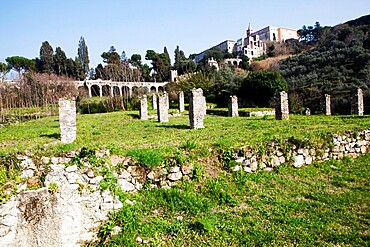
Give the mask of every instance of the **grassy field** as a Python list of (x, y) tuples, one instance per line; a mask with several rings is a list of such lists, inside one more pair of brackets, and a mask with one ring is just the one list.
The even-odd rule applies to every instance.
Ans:
[[(129, 200), (136, 203), (132, 205), (125, 203), (122, 210), (112, 215), (110, 221), (101, 228), (100, 233), (102, 240), (98, 246), (137, 246), (136, 237), (149, 241), (149, 246), (370, 246), (370, 195), (369, 169), (370, 155), (354, 160), (346, 158), (342, 162), (332, 161), (296, 169), (284, 164), (273, 172), (223, 174), (217, 178), (183, 183), (177, 187), (166, 190), (162, 189), (146, 190), (133, 194), (126, 194), (122, 201)], [(110, 231), (116, 225), (122, 227), (122, 233), (104, 242)]]
[[(11, 155), (30, 151), (39, 157), (43, 155), (58, 156), (69, 150), (76, 150), (83, 147), (94, 150), (108, 148), (112, 153), (123, 155), (137, 153), (143, 148), (154, 150), (165, 157), (179, 156), (178, 161), (185, 159), (195, 161), (196, 175), (193, 181), (183, 182), (173, 188), (166, 190), (162, 189), (144, 190), (134, 194), (120, 193), (120, 198), (124, 205), (123, 209), (112, 215), (110, 220), (100, 229), (99, 235), (102, 241), (94, 245), (104, 246), (137, 246), (136, 237), (149, 240), (149, 246), (370, 246), (369, 175), (370, 154), (355, 160), (345, 158), (342, 162), (332, 161), (296, 169), (287, 164), (279, 167), (272, 172), (260, 172), (252, 174), (240, 173), (229, 173), (223, 170), (216, 157), (218, 150), (227, 150), (248, 145), (263, 148), (266, 142), (294, 136), (297, 139), (309, 138), (311, 141), (319, 143), (327, 140), (328, 134), (343, 133), (348, 130), (361, 130), (370, 128), (370, 116), (312, 116), (290, 115), (289, 121), (275, 121), (274, 116), (260, 117), (238, 117), (232, 118), (215, 115), (207, 115), (204, 123), (205, 129), (190, 130), (188, 115), (170, 118), (168, 123), (159, 123), (154, 119), (147, 121), (138, 120), (138, 111), (84, 115), (77, 115), (77, 140), (72, 144), (65, 145), (59, 143), (59, 123), (57, 117), (49, 117), (20, 123), (0, 128), (0, 194), (9, 180), (19, 181), (16, 168), (10, 167)], [(115, 225), (122, 227), (122, 232), (118, 235), (108, 239), (110, 232)], [(126, 200), (133, 201), (134, 205), (126, 204)]]
[(82, 147), (94, 149), (101, 148), (109, 148), (113, 153), (126, 154), (128, 150), (139, 148), (154, 148), (170, 154), (175, 149), (190, 141), (202, 150), (225, 145), (236, 148), (247, 145), (258, 146), (269, 140), (280, 139), (293, 136), (298, 139), (310, 138), (318, 141), (329, 133), (342, 133), (347, 130), (362, 130), (370, 127), (370, 117), (346, 116), (327, 116), (319, 115), (313, 116), (291, 115), (289, 121), (276, 121), (274, 116), (260, 117), (241, 117), (231, 118), (214, 115), (207, 115), (204, 122), (205, 128), (197, 130), (190, 130), (188, 115), (170, 118), (169, 123), (159, 123), (154, 119), (147, 121), (138, 120), (138, 111), (130, 112), (117, 112), (101, 114), (77, 115), (77, 140), (72, 144), (65, 145), (58, 143), (60, 131), (58, 117), (50, 117), (0, 128), (0, 155), (23, 152), (27, 150), (40, 155), (57, 155), (69, 150), (76, 150)]

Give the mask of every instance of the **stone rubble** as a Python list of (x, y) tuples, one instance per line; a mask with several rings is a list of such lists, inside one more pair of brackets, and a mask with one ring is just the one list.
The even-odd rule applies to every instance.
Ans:
[[(104, 180), (105, 176), (95, 176), (90, 164), (85, 163), (83, 168), (74, 165), (66, 166), (65, 162), (71, 159), (64, 157), (41, 157), (42, 166), (38, 168), (30, 157), (24, 156), (17, 156), (23, 170), (22, 174), (28, 174), (23, 179), (35, 179), (39, 184), (41, 180), (33, 175), (41, 171), (48, 171), (45, 177), (44, 187), (36, 190), (27, 187), (31, 184), (22, 182), (18, 186), (18, 194), (14, 195), (8, 201), (0, 206), (0, 242), (2, 246), (79, 246), (85, 242), (97, 241), (97, 231), (103, 222), (108, 219), (109, 212), (122, 208), (122, 202), (108, 190), (101, 191), (100, 183)], [(175, 185), (181, 179), (190, 179), (194, 168), (191, 163), (168, 168), (164, 165), (153, 168), (146, 168), (139, 166), (129, 157), (125, 158), (110, 156), (109, 150), (98, 150), (95, 155), (101, 157), (111, 157), (110, 159), (122, 165), (124, 169), (116, 175), (119, 185), (124, 192), (134, 192), (143, 189), (143, 184), (149, 182), (149, 188), (168, 188)], [(127, 204), (132, 205), (136, 202), (126, 200)], [(119, 232), (121, 228), (117, 228), (114, 232)], [(48, 229), (48, 234), (44, 234), (45, 229)]]
[(333, 145), (332, 147), (323, 149), (319, 148), (317, 149), (310, 147), (298, 147), (291, 143), (287, 140), (285, 144), (289, 146), (288, 151), (283, 151), (288, 148), (282, 148), (281, 144), (273, 143), (269, 146), (267, 151), (263, 156), (257, 155), (257, 151), (247, 147), (242, 149), (243, 156), (237, 155), (233, 158), (238, 164), (230, 169), (233, 171), (238, 171), (242, 169), (246, 172), (254, 172), (258, 170), (270, 170), (287, 162), (291, 162), (293, 166), (298, 168), (305, 165), (309, 165), (316, 161), (325, 161), (331, 159), (342, 159), (345, 155), (354, 158), (369, 151), (370, 147), (370, 130), (365, 130), (357, 133), (349, 132), (345, 135), (338, 135), (336, 134), (332, 135)]

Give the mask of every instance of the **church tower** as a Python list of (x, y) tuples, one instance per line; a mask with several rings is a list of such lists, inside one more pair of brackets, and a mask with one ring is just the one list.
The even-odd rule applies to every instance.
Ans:
[(252, 27), (251, 26), (250, 22), (247, 30), (246, 33), (248, 38), (250, 36), (254, 33), (252, 32), (254, 32)]

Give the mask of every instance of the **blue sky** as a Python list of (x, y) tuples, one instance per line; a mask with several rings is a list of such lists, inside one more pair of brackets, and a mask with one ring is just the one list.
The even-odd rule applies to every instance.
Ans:
[(269, 25), (300, 29), (304, 24), (312, 25), (318, 20), (323, 26), (338, 24), (368, 14), (370, 9), (369, 0), (313, 0), (309, 1), (277, 0), (252, 1), (248, 0), (116, 0), (15, 0), (10, 1), (0, 0), (0, 61), (4, 62), (6, 57), (18, 55), (30, 58), (38, 57), (41, 43), (47, 39), (54, 49), (59, 46), (65, 51), (68, 57), (75, 57), (77, 53), (78, 40), (83, 36), (89, 49), (90, 61), (90, 67), (96, 67), (98, 63), (102, 63), (101, 53), (109, 50), (110, 46), (114, 45), (118, 53), (125, 51), (128, 56), (137, 53), (142, 55), (143, 61), (147, 49), (152, 49), (161, 53), (165, 45), (172, 57), (177, 44), (187, 55), (200, 52), (227, 39), (235, 40), (245, 35), (245, 30), (250, 22), (255, 31)]

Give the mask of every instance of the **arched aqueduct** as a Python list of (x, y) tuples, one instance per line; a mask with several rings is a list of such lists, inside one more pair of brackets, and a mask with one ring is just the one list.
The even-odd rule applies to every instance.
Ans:
[(164, 91), (165, 85), (169, 82), (119, 82), (108, 80), (104, 80), (99, 79), (95, 80), (76, 81), (75, 83), (77, 88), (84, 88), (88, 90), (89, 97), (98, 96), (102, 97), (103, 96), (112, 96), (131, 97), (134, 91), (140, 89), (145, 91), (145, 93), (156, 93)]

